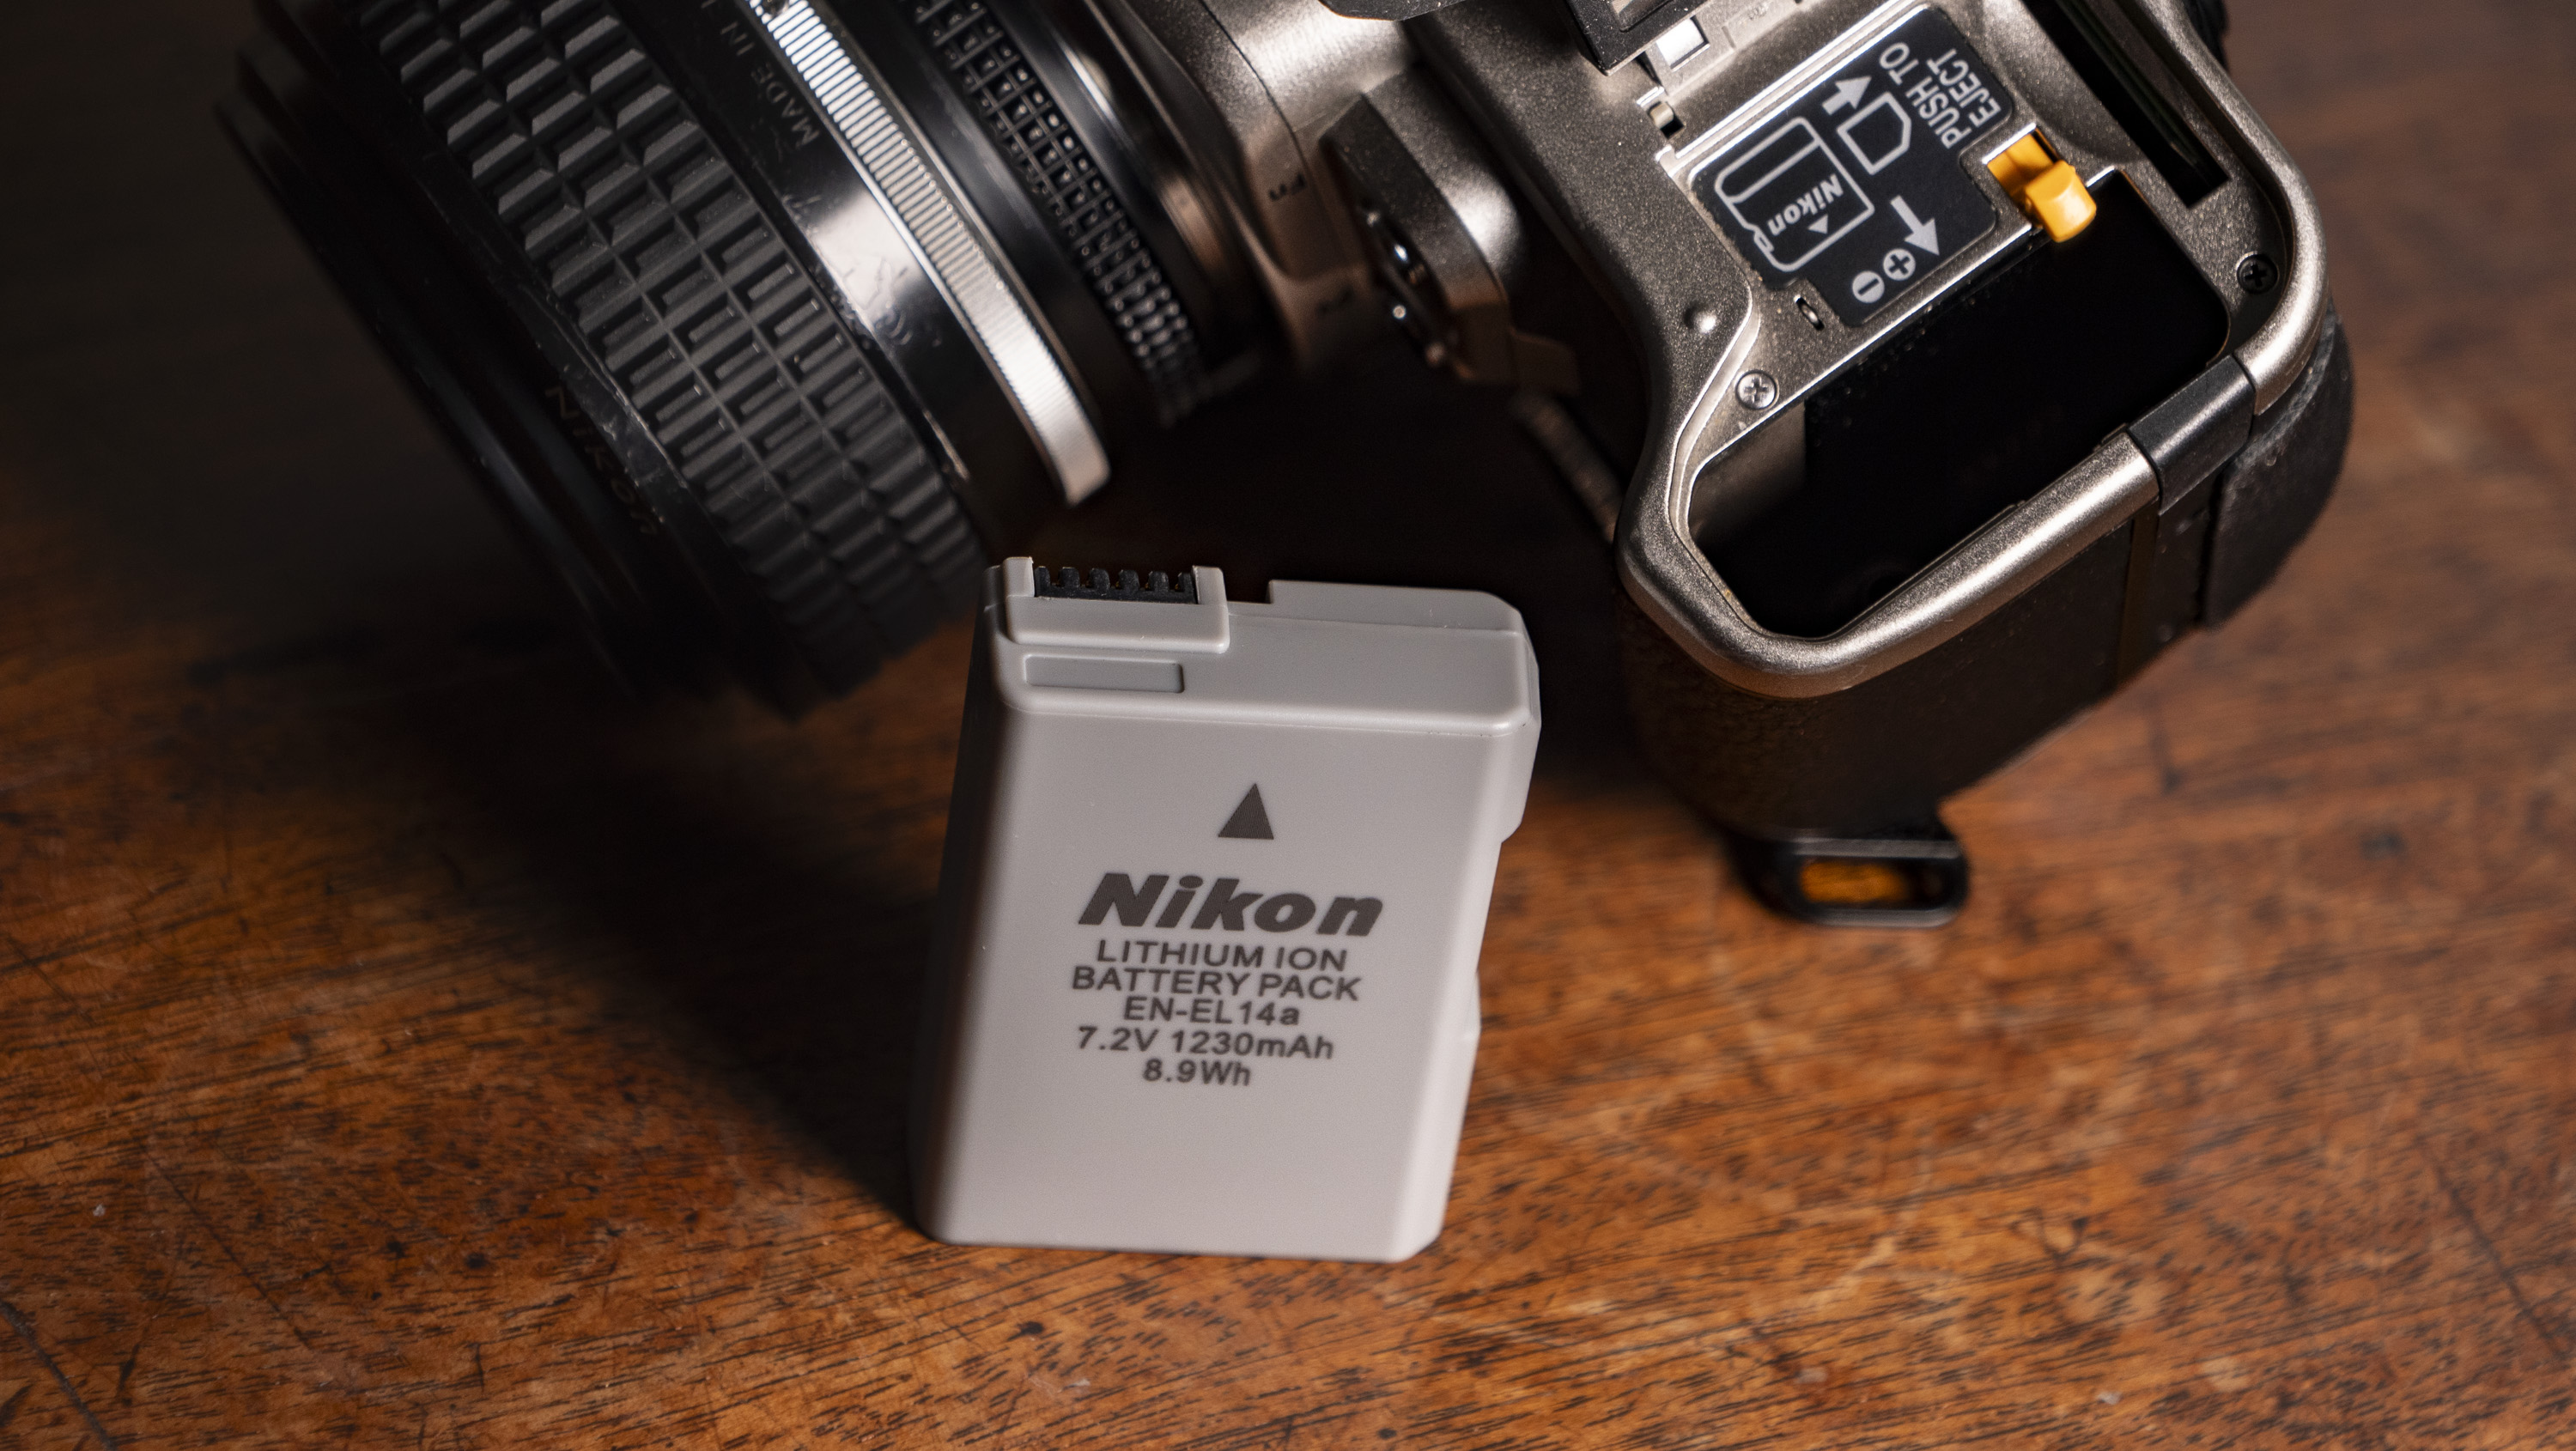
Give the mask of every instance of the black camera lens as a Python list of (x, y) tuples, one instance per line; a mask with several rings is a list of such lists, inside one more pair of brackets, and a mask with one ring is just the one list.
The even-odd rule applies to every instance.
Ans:
[(1220, 233), (1175, 223), (1197, 214), (1188, 167), (1084, 8), (1029, 0), (266, 0), (224, 120), (299, 229), (575, 605), (613, 667), (635, 684), (704, 682), (724, 666), (789, 710), (849, 688), (970, 599), (983, 561), (1101, 483), (1117, 437), (1173, 421), (1253, 364), (1265, 326)]

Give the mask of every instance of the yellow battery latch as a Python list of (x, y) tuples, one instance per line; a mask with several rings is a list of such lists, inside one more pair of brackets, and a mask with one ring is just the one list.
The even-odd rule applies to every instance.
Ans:
[(2063, 242), (2082, 232), (2094, 218), (2097, 208), (2082, 180), (2073, 167), (2055, 156), (2035, 130), (2018, 140), (1989, 163), (1989, 169), (2001, 185), (2054, 240)]

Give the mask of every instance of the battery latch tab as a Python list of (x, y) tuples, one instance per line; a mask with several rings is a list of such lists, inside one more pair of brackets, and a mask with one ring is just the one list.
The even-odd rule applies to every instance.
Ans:
[(2053, 240), (2063, 242), (2081, 233), (2091, 224), (2097, 209), (2089, 191), (2072, 165), (2058, 158), (2035, 130), (2013, 143), (1989, 163), (1989, 170), (2036, 224), (2048, 232)]

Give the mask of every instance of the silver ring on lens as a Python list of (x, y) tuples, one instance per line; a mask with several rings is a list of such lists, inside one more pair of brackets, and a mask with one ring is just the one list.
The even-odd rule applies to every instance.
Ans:
[[(792, 0), (773, 11), (761, 0), (742, 0), (834, 127), (865, 184), (894, 218), (907, 241), (1004, 386), (1046, 456), (1068, 503), (1079, 502), (1108, 480), (1108, 461), (1100, 438), (1055, 350), (1007, 279), (1002, 265), (967, 223), (921, 150), (901, 127), (833, 29), (803, 0)], [(866, 259), (831, 256), (836, 240), (828, 232), (812, 234), (811, 242), (836, 275)]]

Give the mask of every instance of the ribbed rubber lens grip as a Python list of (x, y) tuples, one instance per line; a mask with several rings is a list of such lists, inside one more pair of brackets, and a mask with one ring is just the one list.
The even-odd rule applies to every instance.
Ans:
[(358, 28), (538, 278), (550, 305), (580, 338), (763, 595), (825, 692), (847, 689), (969, 600), (984, 560), (979, 540), (916, 427), (816, 280), (609, 0), (343, 0)]

